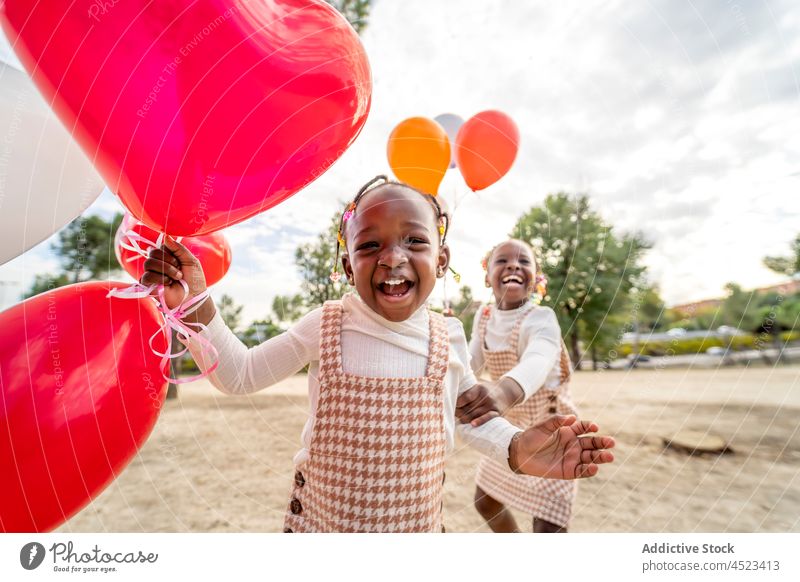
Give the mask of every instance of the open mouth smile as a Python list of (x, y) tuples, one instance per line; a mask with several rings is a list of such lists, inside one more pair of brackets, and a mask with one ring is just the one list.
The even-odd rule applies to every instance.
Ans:
[(401, 300), (407, 296), (415, 284), (413, 282), (401, 277), (397, 277), (378, 283), (377, 288), (384, 297), (389, 300)]
[(522, 277), (518, 275), (509, 275), (502, 278), (500, 282), (504, 285), (514, 284), (519, 285), (523, 285), (524, 282)]

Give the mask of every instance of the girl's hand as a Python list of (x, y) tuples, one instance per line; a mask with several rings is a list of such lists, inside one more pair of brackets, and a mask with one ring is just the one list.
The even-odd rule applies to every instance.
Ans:
[[(144, 286), (163, 284), (165, 300), (168, 308), (173, 309), (186, 300), (198, 295), (206, 290), (206, 283), (202, 268), (197, 258), (184, 246), (169, 236), (165, 236), (163, 247), (156, 249), (152, 249), (144, 263), (145, 272), (140, 281)], [(187, 297), (179, 280), (183, 280), (188, 284), (189, 292)]]
[(462, 393), (457, 397), (455, 414), (457, 419), (462, 423), (469, 423), (473, 426), (479, 426), (492, 419), (501, 415), (499, 404), (494, 397), (491, 390), (486, 384), (478, 383)]
[(456, 402), (456, 417), (462, 423), (469, 423), (475, 427), (479, 426), (498, 416), (502, 416), (510, 408), (521, 401), (524, 397), (524, 392), (517, 382), (510, 378), (503, 377), (495, 384), (488, 385), (479, 383), (459, 395)]
[(615, 456), (608, 450), (615, 446), (614, 438), (602, 436), (581, 436), (598, 430), (597, 424), (589, 421), (577, 421), (576, 417), (558, 415), (550, 418), (516, 435), (512, 440), (509, 452), (509, 466), (516, 472), (540, 477), (556, 479), (574, 479), (594, 476), (599, 470), (598, 465), (613, 462)]

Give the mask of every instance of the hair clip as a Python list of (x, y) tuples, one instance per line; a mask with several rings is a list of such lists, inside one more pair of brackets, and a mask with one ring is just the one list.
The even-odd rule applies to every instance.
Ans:
[(352, 218), (354, 214), (356, 206), (355, 202), (351, 202), (345, 211), (342, 218), (342, 223), (346, 222)]
[(546, 296), (547, 285), (548, 281), (546, 277), (543, 273), (537, 273), (534, 279), (533, 290), (533, 298), (535, 303), (539, 304)]

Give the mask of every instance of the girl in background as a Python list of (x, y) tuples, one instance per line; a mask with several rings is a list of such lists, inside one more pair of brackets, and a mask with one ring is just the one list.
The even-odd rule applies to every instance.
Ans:
[[(484, 259), (487, 287), (492, 287), (495, 304), (481, 306), (474, 321), (470, 347), (473, 370), (477, 375), (486, 370), (496, 384), (493, 388), (499, 410), (510, 423), (524, 428), (535, 424), (555, 414), (577, 416), (577, 410), (571, 400), (568, 383), (571, 373), (570, 361), (555, 314), (550, 308), (537, 305), (534, 296), (544, 297), (545, 278), (537, 266), (532, 248), (523, 241), (511, 239), (494, 247)], [(507, 465), (485, 457), (480, 463), (476, 479), (475, 506), (494, 532), (519, 532), (519, 528), (508, 506), (533, 515), (533, 531), (543, 533), (566, 532), (576, 491), (576, 483), (572, 481), (556, 481), (516, 474)]]

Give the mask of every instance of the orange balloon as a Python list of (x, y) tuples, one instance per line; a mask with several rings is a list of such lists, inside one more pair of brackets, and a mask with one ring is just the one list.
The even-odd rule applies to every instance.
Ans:
[(390, 166), (398, 179), (424, 192), (435, 196), (438, 192), (438, 188), (450, 164), (450, 146), (448, 137), (445, 131), (438, 123), (424, 117), (415, 117), (404, 120), (396, 126), (390, 135), (387, 146), (387, 155)]
[(474, 191), (481, 190), (495, 183), (509, 171), (516, 157), (519, 144), (519, 131), (514, 121), (507, 115), (499, 111), (489, 110), (478, 113), (463, 124), (456, 137), (455, 154), (457, 165), (468, 186)]

